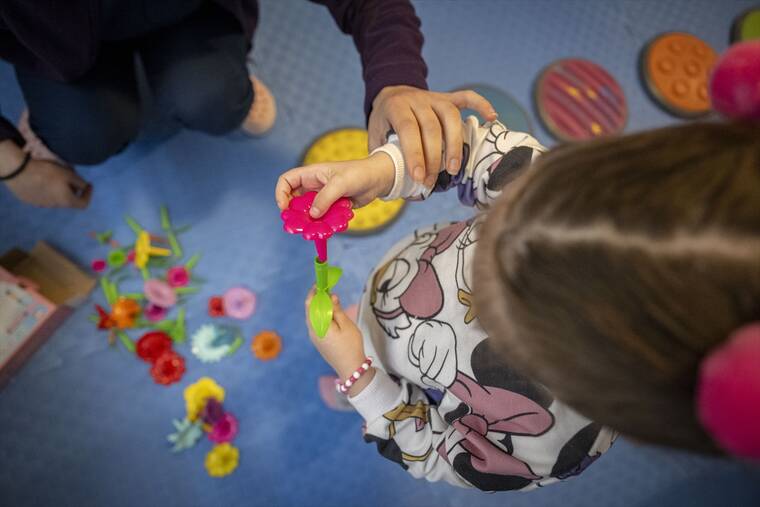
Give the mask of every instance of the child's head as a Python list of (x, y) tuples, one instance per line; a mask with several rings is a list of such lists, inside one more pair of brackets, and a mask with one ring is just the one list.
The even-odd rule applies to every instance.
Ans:
[(744, 324), (760, 320), (760, 129), (736, 124), (690, 124), (557, 149), (545, 155), (504, 194), (485, 222), (477, 254), (474, 292), (479, 317), (510, 362), (548, 387), (556, 396), (586, 416), (639, 440), (713, 453), (718, 448), (700, 424), (694, 400), (699, 367), (704, 357)]

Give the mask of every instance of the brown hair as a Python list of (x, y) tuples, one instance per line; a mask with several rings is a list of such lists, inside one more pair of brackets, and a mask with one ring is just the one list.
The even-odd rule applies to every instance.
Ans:
[(743, 125), (706, 123), (673, 127), (559, 148), (546, 154), (494, 205), (483, 227), (475, 265), (475, 303), (483, 324), (511, 363), (549, 388), (558, 398), (590, 418), (639, 440), (707, 452), (719, 452), (698, 422), (693, 401), (700, 359), (742, 324), (760, 319), (760, 131)]

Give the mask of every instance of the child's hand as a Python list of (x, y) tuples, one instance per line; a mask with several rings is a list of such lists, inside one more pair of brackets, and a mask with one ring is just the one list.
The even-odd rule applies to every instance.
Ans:
[[(366, 357), (363, 345), (361, 332), (351, 319), (344, 312), (336, 295), (332, 295), (333, 308), (333, 319), (324, 338), (319, 338), (312, 329), (309, 318), (309, 306), (315, 293), (313, 287), (305, 301), (306, 324), (313, 344), (322, 356), (333, 368), (341, 380), (348, 378), (364, 361)], [(364, 386), (357, 382), (350, 390), (350, 395), (356, 395)], [(371, 380), (372, 375), (368, 372), (361, 379)]]
[(275, 191), (276, 201), (280, 209), (286, 209), (292, 197), (314, 190), (318, 191), (310, 211), (312, 217), (319, 217), (338, 199), (345, 196), (351, 198), (355, 207), (364, 206), (379, 196), (389, 194), (394, 182), (395, 170), (392, 160), (387, 154), (380, 152), (362, 160), (325, 163), (319, 163), (292, 169), (282, 174), (278, 180)]

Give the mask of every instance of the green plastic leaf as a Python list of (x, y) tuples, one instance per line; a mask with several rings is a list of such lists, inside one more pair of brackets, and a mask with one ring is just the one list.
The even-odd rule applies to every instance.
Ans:
[(122, 331), (115, 331), (118, 337), (127, 350), (133, 353), (135, 352), (135, 343), (130, 339), (128, 335)]
[(342, 269), (338, 267), (333, 266), (329, 266), (327, 272), (327, 289), (329, 290), (333, 288), (338, 282), (342, 274)]
[(201, 427), (200, 422), (192, 422), (185, 418), (183, 420), (173, 419), (172, 423), (176, 431), (168, 436), (167, 440), (174, 445), (170, 451), (177, 452), (191, 448), (196, 444), (203, 434)]
[(191, 270), (195, 267), (197, 263), (200, 259), (200, 254), (196, 253), (187, 261), (185, 265), (186, 269)]
[(143, 228), (131, 217), (127, 215), (125, 218), (126, 221), (129, 226), (135, 234), (136, 235), (140, 234), (141, 231), (142, 233)]
[(310, 304), (309, 311), (309, 317), (311, 325), (318, 337), (324, 338), (329, 328), (333, 315), (333, 305), (330, 296), (324, 291), (318, 291), (313, 298)]
[(160, 208), (160, 215), (161, 227), (166, 230), (171, 229), (171, 226), (166, 206), (162, 205)]
[(201, 288), (190, 286), (187, 286), (183, 287), (178, 287), (174, 289), (175, 293), (178, 295), (192, 294), (197, 293), (200, 289)]

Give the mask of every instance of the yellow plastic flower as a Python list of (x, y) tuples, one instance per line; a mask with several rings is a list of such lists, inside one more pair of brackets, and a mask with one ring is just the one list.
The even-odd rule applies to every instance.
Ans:
[(224, 389), (212, 379), (208, 377), (202, 377), (195, 383), (187, 386), (184, 391), (184, 396), (186, 404), (187, 416), (190, 421), (195, 421), (203, 410), (209, 398), (214, 398), (221, 403), (224, 401), (225, 393)]
[(237, 468), (239, 460), (239, 450), (228, 443), (222, 443), (213, 447), (206, 456), (205, 461), (205, 466), (209, 475), (213, 477), (222, 477), (230, 474)]
[(151, 255), (156, 256), (171, 256), (171, 251), (165, 248), (156, 247), (151, 245), (150, 240), (150, 234), (146, 231), (142, 231), (138, 234), (135, 246), (135, 258), (134, 263), (139, 268), (144, 268), (146, 265)]

